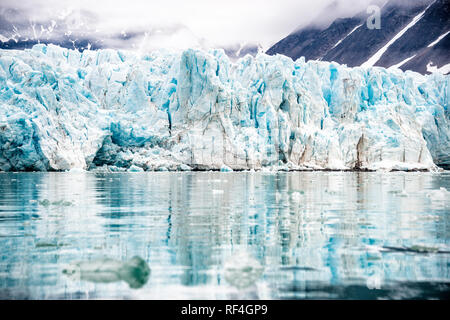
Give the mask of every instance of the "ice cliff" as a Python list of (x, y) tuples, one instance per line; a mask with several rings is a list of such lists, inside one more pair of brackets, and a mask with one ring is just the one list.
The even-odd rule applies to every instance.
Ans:
[(433, 169), (437, 165), (450, 166), (449, 95), (450, 77), (437, 74), (425, 76), (416, 73), (374, 68), (349, 68), (335, 63), (295, 61), (283, 56), (246, 56), (233, 64), (221, 50), (208, 51), (187, 50), (181, 53), (155, 52), (143, 56), (124, 51), (104, 50), (79, 52), (50, 45), (36, 45), (30, 50), (0, 50), (0, 171), (94, 169), (142, 171), (146, 170), (235, 169), (375, 169)]

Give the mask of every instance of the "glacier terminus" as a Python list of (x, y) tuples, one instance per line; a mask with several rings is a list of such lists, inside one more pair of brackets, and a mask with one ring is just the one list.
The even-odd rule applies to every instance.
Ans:
[(436, 73), (429, 75), (379, 67), (349, 67), (330, 62), (295, 60), (281, 55), (271, 56), (261, 53), (254, 57), (248, 55), (233, 63), (222, 50), (206, 51), (191, 49), (182, 52), (156, 51), (145, 54), (110, 49), (77, 51), (50, 45), (37, 44), (30, 50), (0, 50), (0, 171), (55, 171), (78, 170), (139, 171), (206, 170), (433, 170), (450, 167), (449, 89), (450, 76)]

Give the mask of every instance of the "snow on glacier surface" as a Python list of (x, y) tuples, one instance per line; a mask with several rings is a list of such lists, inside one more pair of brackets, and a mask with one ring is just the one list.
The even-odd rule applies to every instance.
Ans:
[(36, 45), (30, 50), (0, 50), (0, 171), (36, 170), (105, 169), (118, 171), (216, 169), (227, 167), (234, 170), (267, 168), (280, 170), (301, 169), (433, 169), (437, 165), (449, 166), (449, 76), (438, 74), (423, 76), (416, 73), (380, 68), (350, 68), (333, 63), (299, 60), (295, 61), (283, 56), (247, 56), (233, 63), (221, 50), (202, 51), (189, 50), (179, 53), (156, 51), (142, 56), (126, 51), (105, 50), (80, 52), (51, 45)]

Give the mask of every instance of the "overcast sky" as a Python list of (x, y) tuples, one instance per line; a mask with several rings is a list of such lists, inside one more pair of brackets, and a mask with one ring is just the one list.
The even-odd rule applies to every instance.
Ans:
[[(70, 20), (74, 32), (84, 29), (94, 32), (100, 37), (105, 33), (126, 35), (139, 34), (136, 38), (141, 42), (151, 42), (153, 47), (163, 46), (184, 48), (200, 43), (206, 46), (227, 46), (239, 43), (259, 43), (266, 49), (301, 25), (308, 23), (313, 19), (326, 22), (337, 15), (348, 16), (365, 9), (369, 0), (339, 0), (339, 7), (317, 17), (333, 0), (225, 0), (219, 1), (211, 0), (82, 0), (1, 0), (0, 8), (3, 15), (8, 14), (9, 20), (20, 19), (37, 25), (37, 33), (46, 32), (47, 28), (52, 28), (52, 20), (59, 24)], [(15, 16), (7, 13), (7, 8), (14, 8), (18, 14)], [(111, 46), (120, 46), (121, 39), (111, 42)], [(16, 21), (18, 25), (25, 21)]]

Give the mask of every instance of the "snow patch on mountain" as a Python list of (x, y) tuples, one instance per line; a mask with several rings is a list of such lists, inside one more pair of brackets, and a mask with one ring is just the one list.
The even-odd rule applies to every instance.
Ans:
[(430, 48), (434, 46), (438, 43), (450, 33), (450, 31), (449, 31), (445, 33), (439, 37), (433, 42), (428, 45), (427, 47)]
[(389, 41), (378, 51), (370, 58), (364, 63), (360, 66), (363, 67), (370, 67), (374, 66), (388, 49), (391, 45), (399, 39), (422, 18), (431, 5), (429, 5), (426, 9), (413, 18), (411, 22), (396, 35)]
[(416, 54), (402, 61), (397, 64), (390, 67), (387, 69), (398, 69), (403, 65), (409, 61), (413, 59), (418, 55)]
[(332, 48), (333, 49), (343, 42), (341, 41), (343, 41), (354, 32), (362, 26), (364, 25), (362, 24), (355, 27), (355, 28), (351, 30), (348, 34), (337, 42)]
[(427, 66), (427, 71), (433, 73), (438, 72), (436, 73), (446, 74), (450, 73), (450, 64), (445, 65), (441, 67), (440, 68), (435, 65), (433, 65), (433, 62), (430, 62)]

